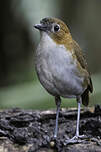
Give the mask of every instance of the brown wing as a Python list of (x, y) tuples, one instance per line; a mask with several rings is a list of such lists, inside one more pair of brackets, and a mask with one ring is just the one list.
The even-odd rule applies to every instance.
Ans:
[(74, 47), (76, 58), (77, 56), (77, 59), (79, 62), (82, 68), (86, 70), (87, 71), (89, 75), (89, 79), (88, 86), (87, 88), (81, 96), (82, 98), (82, 102), (86, 107), (88, 105), (89, 101), (89, 90), (92, 94), (93, 90), (93, 87), (91, 78), (89, 73), (88, 70), (87, 62), (86, 61), (83, 53), (81, 49), (78, 44), (74, 41), (73, 42)]
[[(74, 47), (76, 58), (77, 56), (77, 59), (79, 62), (82, 68), (84, 69), (89, 73), (88, 71), (88, 68), (86, 60), (84, 55), (81, 49), (77, 43), (75, 43), (77, 42), (73, 40)], [(89, 80), (90, 83), (88, 85), (89, 91), (92, 92), (93, 90), (92, 80), (91, 79), (90, 74), (89, 74), (89, 78), (90, 82)]]
[(75, 50), (75, 54), (79, 62), (83, 69), (86, 69), (88, 72), (88, 68), (87, 63), (85, 59), (84, 55), (81, 49), (77, 43), (75, 43), (77, 42), (73, 40), (74, 50)]

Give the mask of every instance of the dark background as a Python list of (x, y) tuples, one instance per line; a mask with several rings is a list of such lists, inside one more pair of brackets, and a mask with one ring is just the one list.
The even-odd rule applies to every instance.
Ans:
[[(73, 38), (77, 41), (84, 52), (85, 52), (90, 71), (92, 74), (92, 78), (94, 86), (94, 92), (90, 99), (90, 105), (99, 104), (101, 103), (101, 66), (100, 68), (101, 62), (101, 0), (87, 0), (83, 1), (79, 0), (47, 0), (41, 1), (43, 0), (11, 0), (7, 1), (5, 0), (0, 2), (0, 20), (1, 18), (0, 27), (0, 108), (10, 108), (14, 107), (31, 108), (37, 109), (46, 108), (53, 108), (55, 105), (54, 100), (42, 87), (37, 79), (36, 74), (34, 70), (34, 51), (39, 41), (39, 33), (33, 28), (33, 24), (39, 23), (41, 19), (47, 16), (57, 17), (63, 20), (69, 27), (71, 31)], [(62, 107), (74, 107), (77, 103), (70, 99), (64, 99)]]

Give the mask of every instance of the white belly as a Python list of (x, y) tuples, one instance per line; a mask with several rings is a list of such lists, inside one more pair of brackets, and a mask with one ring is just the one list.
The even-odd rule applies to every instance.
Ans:
[[(64, 97), (70, 97), (68, 98), (79, 96), (77, 95), (81, 95), (84, 90), (82, 86), (82, 85), (84, 78), (82, 78), (78, 76), (77, 75), (78, 70), (76, 65), (76, 61), (73, 61), (72, 54), (68, 51), (61, 45), (62, 46), (58, 46), (48, 37), (49, 42), (47, 46), (45, 40), (40, 42), (40, 45), (39, 44), (36, 54), (36, 68), (39, 79), (41, 83), (47, 91), (53, 95), (58, 95)], [(41, 47), (40, 49), (40, 46), (41, 44)]]

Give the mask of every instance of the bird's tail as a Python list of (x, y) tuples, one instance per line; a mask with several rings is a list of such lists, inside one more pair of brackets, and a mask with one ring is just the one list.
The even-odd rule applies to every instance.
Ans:
[(89, 102), (89, 89), (87, 88), (81, 96), (82, 98), (82, 103), (84, 106), (88, 106)]

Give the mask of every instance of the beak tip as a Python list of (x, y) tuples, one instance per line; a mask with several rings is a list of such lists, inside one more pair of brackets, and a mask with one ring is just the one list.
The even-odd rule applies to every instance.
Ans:
[(36, 23), (35, 25), (33, 25), (34, 28), (38, 28), (37, 27)]
[(41, 24), (36, 24), (34, 25), (33, 26), (33, 27), (39, 30), (41, 30), (42, 26)]
[(47, 30), (47, 26), (40, 24), (37, 24), (33, 25), (33, 27), (41, 31), (46, 31)]

